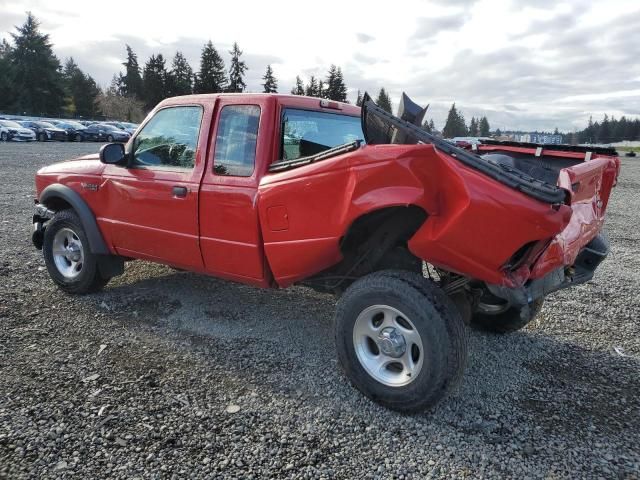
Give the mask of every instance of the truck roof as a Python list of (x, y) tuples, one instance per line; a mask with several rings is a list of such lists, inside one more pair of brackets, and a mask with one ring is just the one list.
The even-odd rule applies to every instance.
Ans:
[[(273, 98), (279, 103), (294, 107), (345, 114), (355, 116), (359, 116), (361, 111), (360, 107), (347, 103), (313, 97), (288, 94), (268, 93), (213, 93), (209, 94), (197, 94), (173, 97), (163, 100), (158, 106), (182, 104), (192, 101), (212, 100), (219, 97), (244, 97), (248, 102), (269, 97)], [(329, 102), (331, 106), (323, 106), (320, 102)]]

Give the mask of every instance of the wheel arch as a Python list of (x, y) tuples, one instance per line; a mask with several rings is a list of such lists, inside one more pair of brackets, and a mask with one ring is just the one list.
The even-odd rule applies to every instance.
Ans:
[(427, 219), (428, 214), (423, 207), (413, 204), (403, 204), (380, 207), (370, 210), (358, 216), (351, 222), (342, 239), (340, 246), (343, 253), (353, 249), (370, 238), (372, 233), (383, 229), (389, 234), (383, 235), (387, 243), (407, 242)]
[(422, 260), (409, 251), (407, 243), (428, 217), (427, 212), (420, 206), (413, 204), (386, 206), (368, 211), (356, 217), (350, 224), (341, 238), (339, 248), (343, 260), (301, 282), (320, 291), (341, 292), (355, 280), (376, 271), (391, 269), (422, 272)]
[(53, 184), (46, 187), (40, 195), (39, 202), (54, 211), (71, 208), (76, 212), (79, 217), (86, 234), (89, 241), (89, 246), (92, 253), (104, 255), (110, 255), (111, 253), (100, 231), (94, 214), (86, 202), (78, 193), (67, 186), (60, 184)]

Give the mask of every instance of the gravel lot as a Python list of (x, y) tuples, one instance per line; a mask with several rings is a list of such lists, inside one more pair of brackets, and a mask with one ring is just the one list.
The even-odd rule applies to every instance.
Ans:
[(305, 478), (640, 478), (640, 252), (640, 159), (623, 159), (623, 172), (609, 211), (608, 228), (613, 250), (591, 283), (548, 297), (540, 319), (521, 332), (502, 337), (470, 331), (470, 361), (461, 389), (434, 411), (414, 416), (399, 415), (372, 404), (349, 385), (336, 366), (332, 324), (335, 299), (301, 287), (280, 291), (263, 291), (142, 262), (129, 263), (125, 275), (113, 280), (103, 293), (81, 297), (65, 296), (50, 283), (41, 255), (30, 244), (33, 175), (40, 166), (97, 150), (98, 144), (4, 144), (0, 149), (0, 478), (197, 478), (212, 477), (263, 478), (267, 476)]

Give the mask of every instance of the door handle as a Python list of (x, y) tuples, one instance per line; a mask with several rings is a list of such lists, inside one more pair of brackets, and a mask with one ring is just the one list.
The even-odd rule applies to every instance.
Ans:
[(172, 191), (174, 197), (183, 198), (187, 196), (188, 190), (186, 187), (182, 186), (173, 186)]

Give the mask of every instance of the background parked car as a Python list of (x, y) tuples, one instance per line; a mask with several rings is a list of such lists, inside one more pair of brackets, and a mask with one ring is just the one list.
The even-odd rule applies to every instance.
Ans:
[(134, 133), (138, 126), (137, 124), (134, 124), (127, 122), (108, 121), (102, 123), (114, 126), (119, 129), (125, 131), (130, 134)]
[(83, 140), (93, 141), (122, 142), (127, 142), (131, 135), (127, 132), (119, 129), (112, 125), (100, 123), (89, 125), (84, 131), (80, 132)]
[(50, 123), (54, 124), (57, 127), (65, 130), (67, 137), (67, 141), (82, 141), (82, 133), (87, 127), (81, 124), (81, 123), (69, 120), (52, 120)]
[(36, 139), (36, 135), (34, 131), (30, 129), (26, 128), (14, 121), (8, 120), (0, 120), (0, 125), (8, 129), (8, 139), (16, 141), (33, 141)]
[(67, 141), (67, 134), (64, 130), (48, 122), (42, 121), (21, 121), (20, 123), (23, 127), (31, 129), (35, 132), (37, 140), (42, 141), (52, 140), (63, 141)]

